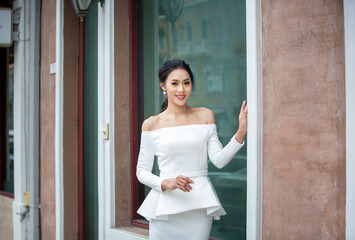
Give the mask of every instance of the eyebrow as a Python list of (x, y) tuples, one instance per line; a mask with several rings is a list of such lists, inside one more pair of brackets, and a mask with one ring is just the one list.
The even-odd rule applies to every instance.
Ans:
[[(181, 81), (188, 81), (192, 79), (188, 78), (183, 80)], [(170, 81), (180, 81), (177, 79), (173, 79)]]

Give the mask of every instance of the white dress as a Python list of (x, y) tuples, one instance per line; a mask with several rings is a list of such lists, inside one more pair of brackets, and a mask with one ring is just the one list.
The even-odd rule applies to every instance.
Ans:
[[(223, 168), (233, 157), (236, 153), (244, 144), (239, 144), (233, 135), (230, 141), (224, 148), (218, 139), (216, 124), (194, 124), (171, 127), (166, 127), (151, 131), (143, 131), (141, 137), (141, 143), (137, 166), (137, 177), (140, 182), (152, 188), (137, 212), (150, 221), (150, 239), (154, 240), (167, 239), (190, 239), (203, 240), (208, 239), (212, 224), (212, 218), (218, 220), (221, 216), (226, 214), (210, 181), (208, 175), (208, 168), (207, 155), (216, 167)], [(184, 192), (179, 189), (161, 192), (161, 184), (164, 179), (173, 179), (179, 175), (190, 177), (195, 183), (191, 184), (193, 190), (189, 192)], [(154, 155), (158, 156), (158, 163), (160, 172), (159, 176), (152, 174), (152, 169), (154, 161)]]

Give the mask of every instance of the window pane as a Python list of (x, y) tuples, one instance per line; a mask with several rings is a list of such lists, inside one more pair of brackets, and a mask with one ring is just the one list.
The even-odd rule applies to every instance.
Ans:
[[(167, 60), (175, 58), (182, 59), (189, 63), (195, 77), (195, 83), (193, 92), (189, 100), (188, 104), (192, 106), (202, 106), (210, 108), (215, 114), (219, 137), (223, 145), (227, 144), (238, 128), (238, 115), (242, 102), (246, 97), (246, 43), (245, 20), (245, 0), (185, 0), (182, 11), (174, 23), (169, 13), (180, 12), (176, 9), (167, 12), (161, 5), (161, 1), (142, 0), (140, 4), (142, 13), (141, 24), (144, 28), (140, 30), (140, 52), (142, 68), (139, 76), (140, 82), (143, 86), (141, 93), (143, 97), (140, 102), (142, 120), (159, 113), (165, 97), (160, 90), (157, 74), (159, 67)], [(209, 161), (209, 176), (228, 215), (214, 222), (211, 236), (223, 239), (245, 239), (246, 233), (246, 146), (240, 150), (232, 161), (224, 168), (220, 170), (215, 167)], [(159, 174), (157, 166), (154, 173)], [(146, 188), (146, 194), (150, 190)]]
[(1, 163), (2, 175), (2, 185), (0, 190), (7, 191), (5, 192), (13, 193), (14, 179), (14, 142), (13, 119), (13, 97), (14, 93), (13, 88), (13, 81), (14, 67), (13, 62), (14, 56), (13, 52), (14, 48), (13, 46), (7, 49), (6, 57), (7, 61), (5, 68), (6, 77), (3, 85), (5, 89), (4, 94), (4, 114), (2, 122), (5, 126), (1, 126), (4, 130), (4, 136), (2, 136), (4, 140), (4, 152), (3, 159)]
[(13, 118), (13, 65), (12, 63), (9, 67), (9, 73), (8, 82), (6, 108), (6, 170), (4, 182), (4, 190), (8, 192), (13, 193), (14, 179), (14, 141)]

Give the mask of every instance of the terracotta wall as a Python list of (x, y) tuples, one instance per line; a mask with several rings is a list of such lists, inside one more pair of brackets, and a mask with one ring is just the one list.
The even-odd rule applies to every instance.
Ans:
[(64, 42), (63, 57), (63, 172), (64, 216), (64, 239), (78, 239), (78, 150), (78, 121), (78, 68), (78, 25), (79, 19), (76, 15), (69, 1), (65, 0), (64, 5), (63, 41)]
[(114, 31), (115, 45), (115, 51), (114, 55), (115, 69), (115, 127), (114, 125), (115, 133), (115, 158), (116, 162), (115, 167), (116, 198), (115, 207), (116, 227), (130, 226), (131, 222), (131, 187), (129, 183), (131, 182), (130, 167), (130, 138), (129, 91), (130, 70), (129, 33), (129, 0), (119, 0), (115, 2), (115, 27)]
[(50, 0), (46, 1), (42, 1), (41, 18), (41, 43), (40, 84), (40, 196), (41, 208), (40, 212), (41, 230), (41, 239), (51, 240), (51, 239), (55, 240), (55, 228), (56, 224), (55, 215), (55, 138), (55, 75), (50, 75), (50, 64), (56, 62), (56, 0)]
[[(41, 47), (40, 114), (40, 188), (41, 212), (41, 238), (46, 240), (55, 239), (56, 216), (55, 176), (55, 96), (56, 76), (49, 73), (50, 68), (50, 64), (56, 62), (56, 0), (42, 1), (41, 30)], [(78, 211), (77, 158), (77, 56), (78, 42), (77, 38), (78, 28), (78, 20), (71, 6), (69, 1), (64, 1), (63, 42), (64, 40), (63, 57), (64, 62), (63, 69), (63, 165), (64, 219), (64, 230), (63, 234), (65, 239), (76, 239), (78, 235)]]
[(262, 27), (263, 73), (263, 199), (263, 239), (345, 239), (345, 99), (343, 0), (303, 0), (295, 1), (273, 0), (262, 0)]
[(12, 208), (13, 198), (6, 197), (0, 195), (0, 239), (13, 239), (13, 223)]

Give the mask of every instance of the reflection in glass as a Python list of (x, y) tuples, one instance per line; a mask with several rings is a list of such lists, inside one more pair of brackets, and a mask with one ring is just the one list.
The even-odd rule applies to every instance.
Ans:
[(1, 163), (3, 171), (1, 178), (2, 186), (0, 186), (1, 190), (10, 193), (14, 193), (14, 131), (13, 117), (14, 109), (13, 107), (14, 99), (14, 47), (13, 44), (10, 48), (6, 49), (7, 53), (7, 62), (5, 68), (5, 79), (3, 79), (2, 87), (4, 87), (1, 92), (3, 92), (5, 95), (3, 99), (5, 101), (0, 105), (4, 104), (4, 114), (2, 122), (5, 126), (0, 126), (4, 128), (3, 137), (5, 150), (3, 155), (4, 159)]
[[(227, 144), (238, 128), (238, 116), (242, 102), (246, 97), (246, 44), (245, 21), (245, 0), (185, 0), (182, 11), (174, 23), (168, 22), (159, 0), (151, 1), (141, 0), (139, 5), (143, 7), (142, 29), (140, 39), (144, 52), (142, 61), (143, 69), (139, 77), (143, 85), (143, 118), (158, 114), (164, 97), (160, 89), (157, 74), (159, 68), (166, 60), (175, 58), (182, 59), (189, 63), (195, 77), (195, 86), (188, 103), (192, 106), (202, 106), (210, 108), (215, 114), (219, 137), (223, 145)], [(209, 176), (227, 213), (220, 221), (214, 221), (211, 236), (220, 239), (246, 239), (246, 146), (244, 146), (227, 166), (220, 170), (215, 167), (209, 161)], [(159, 174), (156, 166), (154, 172)]]

